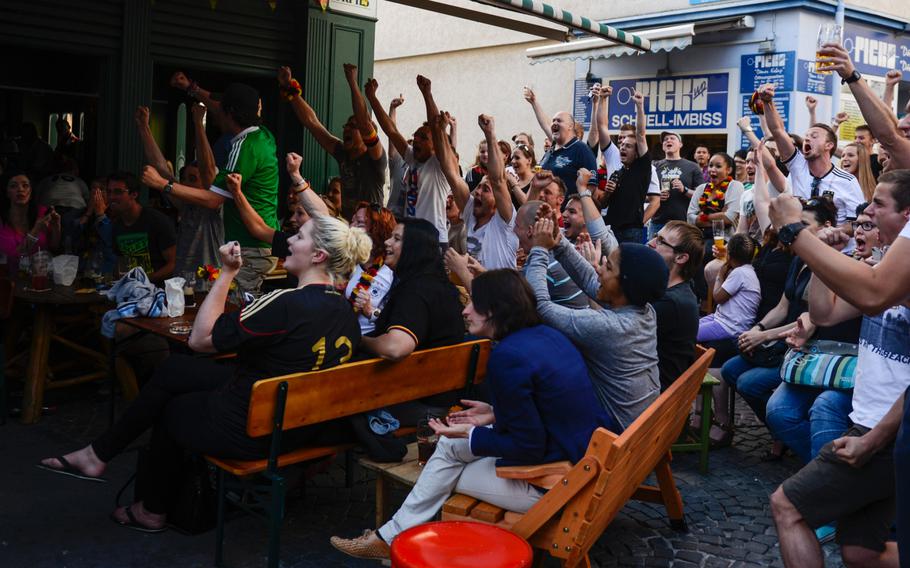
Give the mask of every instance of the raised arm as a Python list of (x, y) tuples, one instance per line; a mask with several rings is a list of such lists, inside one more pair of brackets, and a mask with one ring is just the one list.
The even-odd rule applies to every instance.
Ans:
[(496, 137), (494, 117), (482, 114), (478, 118), (478, 123), (485, 136), (488, 148), (487, 161), (485, 165), (494, 196), (497, 212), (502, 219), (507, 223), (511, 222), (514, 210), (508, 188), (508, 184), (505, 178), (503, 156)]
[[(394, 98), (390, 101), (388, 113), (389, 118), (393, 124), (397, 124), (397, 108), (404, 103), (404, 97), (400, 94), (398, 97)], [(388, 151), (390, 160), (398, 154), (397, 150), (389, 139), (389, 147)]]
[(586, 142), (589, 147), (595, 149), (599, 148), (599, 129), (596, 120), (596, 116), (601, 105), (602, 98), (601, 95), (601, 86), (599, 83), (595, 83), (592, 88), (590, 93), (590, 97), (592, 105), (591, 118), (591, 125), (588, 132)]
[(901, 82), (902, 76), (902, 71), (894, 69), (887, 72), (886, 77), (886, 86), (882, 98), (882, 100), (889, 109), (893, 108), (896, 87)]
[(607, 256), (617, 247), (618, 243), (611, 229), (607, 227), (595, 202), (592, 193), (592, 188), (588, 185), (593, 173), (589, 170), (581, 167), (577, 173), (576, 184), (577, 194), (582, 207), (583, 216), (592, 241), (600, 240), (602, 255)]
[(540, 105), (533, 90), (526, 86), (523, 89), (523, 95), (525, 99), (531, 106), (538, 124), (544, 133), (545, 137), (552, 140), (553, 135), (550, 129), (550, 119), (543, 110)]
[[(898, 237), (880, 262), (874, 268), (863, 262), (858, 262), (835, 250), (809, 231), (801, 231), (792, 246), (793, 252), (801, 257), (809, 266), (817, 277), (835, 293), (867, 315), (875, 315), (890, 307), (907, 301), (910, 296), (907, 285), (910, 280), (910, 263), (906, 262), (910, 255), (910, 238)], [(791, 195), (784, 195), (772, 200), (770, 210), (771, 222), (778, 228), (801, 221), (802, 206), (798, 199)]]
[(431, 121), (439, 114), (439, 110), (433, 97), (430, 79), (422, 75), (418, 75), (416, 81), (419, 89), (424, 99), (426, 110), (427, 122)]
[(242, 262), (239, 242), (234, 241), (222, 245), (219, 250), (221, 258), (221, 276), (216, 279), (196, 315), (188, 342), (189, 347), (197, 352), (206, 353), (213, 353), (217, 351), (213, 343), (212, 332), (216, 321), (224, 312), (230, 286), (240, 269)]
[[(770, 226), (769, 208), (770, 204), (770, 195), (768, 191), (766, 170), (762, 161), (755, 158), (760, 152), (765, 150), (764, 146), (762, 143), (753, 154), (753, 160), (755, 160), (756, 171), (755, 180), (753, 187), (753, 202), (757, 219), (762, 233)], [(772, 166), (774, 171), (780, 176), (783, 177), (781, 173), (777, 168)], [(744, 219), (745, 215), (741, 215), (740, 220)]]
[(635, 133), (639, 157), (645, 155), (648, 151), (648, 146), (646, 138), (646, 127), (647, 117), (644, 108), (644, 97), (640, 92), (636, 91), (633, 95), (633, 99), (636, 109), (636, 129)]
[(144, 156), (147, 163), (155, 168), (155, 169), (161, 176), (170, 181), (176, 181), (174, 175), (167, 166), (167, 162), (165, 158), (153, 137), (150, 129), (149, 122), (150, 112), (148, 107), (144, 106), (138, 106), (135, 113), (134, 117), (142, 144)]
[[(910, 168), (910, 139), (904, 138), (902, 134), (897, 127), (896, 120), (891, 108), (876, 96), (863, 78), (859, 80), (849, 83), (849, 87), (859, 107), (864, 119), (881, 146), (887, 151), (891, 158), (889, 169), (893, 170), (898, 169)], [(827, 44), (819, 52), (820, 60), (825, 62), (844, 79), (850, 77), (856, 70), (848, 54), (841, 45)]]
[(377, 160), (383, 155), (383, 149), (370, 119), (366, 104), (360, 90), (357, 80), (357, 67), (352, 64), (344, 64), (344, 73), (350, 89), (354, 119), (355, 122), (364, 142), (367, 146), (367, 153), (373, 160)]
[(470, 191), (469, 187), (459, 172), (457, 160), (445, 132), (445, 114), (439, 113), (429, 121), (430, 128), (437, 159), (444, 175), (452, 190), (453, 198), (459, 209), (463, 211), (470, 197)]
[(220, 102), (211, 98), (211, 93), (199, 85), (195, 81), (191, 81), (182, 71), (177, 71), (172, 76), (170, 82), (172, 87), (185, 91), (187, 95), (200, 102), (214, 112), (221, 113)]
[(787, 132), (782, 119), (775, 107), (773, 103), (775, 91), (773, 84), (764, 84), (758, 88), (759, 96), (763, 105), (763, 112), (768, 128), (767, 132), (773, 137), (777, 145), (778, 150), (782, 159), (790, 159), (794, 154), (796, 148)]
[(609, 99), (612, 93), (612, 87), (608, 85), (601, 87), (600, 92), (601, 101), (594, 113), (594, 120), (597, 126), (598, 132), (598, 140), (601, 148), (607, 148), (611, 142), (609, 131), (608, 109)]
[(448, 136), (452, 147), (457, 149), (458, 143), (457, 145), (458, 136), (457, 119), (448, 112), (444, 113), (449, 128), (449, 132)]
[(809, 125), (818, 123), (816, 111), (818, 102), (816, 98), (810, 95), (806, 95), (805, 100), (805, 104), (807, 108), (809, 115)]
[(204, 187), (210, 187), (216, 176), (217, 172), (217, 168), (214, 157), (213, 152), (208, 140), (205, 128), (204, 119), (206, 112), (206, 107), (200, 104), (195, 104), (190, 108), (194, 126), (197, 163), (200, 171), (201, 181)]
[[(749, 141), (754, 153), (760, 160), (755, 164), (761, 164), (765, 170), (766, 180), (772, 184), (779, 193), (784, 193), (786, 190), (786, 178), (778, 168), (773, 156), (760, 139), (756, 136), (752, 127), (749, 117), (742, 117), (737, 122), (737, 124), (743, 134)], [(763, 117), (760, 115), (760, 122), (763, 122)]]
[(386, 113), (376, 95), (378, 88), (378, 83), (375, 78), (368, 79), (364, 87), (366, 97), (381, 128), (385, 134), (389, 137), (390, 147), (394, 147), (397, 152), (404, 157), (407, 153), (408, 145), (406, 139), (400, 133), (394, 120)]
[[(177, 183), (172, 183), (172, 190), (170, 195), (187, 203), (204, 207), (211, 209), (216, 209), (222, 205), (226, 198), (223, 196), (209, 190), (202, 191), (197, 188), (187, 186)], [(143, 184), (152, 189), (159, 191), (164, 191), (170, 182), (159, 174), (157, 170), (152, 166), (146, 166), (143, 171), (141, 179)]]
[(292, 183), (292, 187), (291, 191), (297, 191), (297, 196), (309, 216), (324, 215), (329, 216), (330, 213), (326, 204), (319, 195), (312, 191), (308, 181), (303, 178), (299, 171), (302, 163), (302, 157), (298, 154), (292, 152), (287, 154), (286, 159), (286, 167)]
[(303, 97), (299, 89), (294, 87), (295, 84), (299, 85), (292, 76), (291, 69), (285, 65), (279, 68), (277, 76), (278, 82), (283, 92), (288, 99), (292, 109), (299, 121), (310, 133), (327, 153), (332, 154), (341, 140), (330, 133), (321, 122), (312, 108)]

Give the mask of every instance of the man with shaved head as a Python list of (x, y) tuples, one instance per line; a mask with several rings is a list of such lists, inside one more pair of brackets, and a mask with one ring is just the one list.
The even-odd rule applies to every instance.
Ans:
[(596, 160), (594, 155), (584, 142), (579, 141), (575, 134), (575, 121), (570, 113), (563, 111), (556, 113), (553, 117), (550, 128), (552, 146), (544, 155), (540, 163), (542, 169), (551, 171), (562, 180), (567, 190), (567, 198), (576, 192), (575, 183), (578, 170), (584, 168), (592, 171), (596, 170)]

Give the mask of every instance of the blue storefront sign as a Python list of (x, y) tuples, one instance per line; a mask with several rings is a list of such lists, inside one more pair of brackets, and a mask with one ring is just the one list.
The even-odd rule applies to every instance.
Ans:
[(850, 54), (856, 68), (862, 73), (883, 76), (890, 70), (895, 69), (903, 71), (905, 80), (910, 79), (910, 37), (905, 36), (899, 37), (892, 33), (854, 24), (846, 24), (844, 34), (844, 47)]
[(816, 64), (815, 60), (807, 60), (799, 59), (797, 67), (797, 83), (796, 90), (808, 93), (822, 95), (829, 95), (833, 94), (834, 74), (821, 74), (815, 72)]
[[(774, 105), (782, 119), (786, 130), (789, 131), (790, 126), (789, 121), (789, 113), (791, 93), (775, 93)], [(750, 117), (751, 125), (755, 132), (756, 136), (760, 139), (765, 135), (761, 129), (758, 116), (753, 115), (749, 107), (750, 94), (741, 96), (742, 101), (741, 116), (746, 116)], [(741, 142), (740, 147), (748, 147), (749, 143), (745, 136), (741, 134)]]
[(793, 91), (793, 86), (796, 57), (796, 51), (786, 51), (788, 52), (747, 54), (741, 56), (741, 74), (740, 93), (752, 93), (761, 85), (767, 83), (773, 83), (777, 91)]
[(648, 130), (670, 129), (679, 130), (724, 130), (727, 125), (727, 111), (729, 75), (725, 73), (671, 77), (662, 79), (650, 78), (614, 80), (608, 83), (614, 88), (609, 105), (609, 122), (611, 130), (617, 130), (622, 124), (635, 122), (636, 112), (632, 95), (638, 89), (644, 96)]
[(574, 83), (573, 110), (573, 117), (576, 122), (583, 123), (586, 130), (591, 126), (592, 118), (592, 100), (588, 95), (593, 85), (602, 81), (598, 78), (591, 78), (591, 80), (581, 79), (576, 79)]

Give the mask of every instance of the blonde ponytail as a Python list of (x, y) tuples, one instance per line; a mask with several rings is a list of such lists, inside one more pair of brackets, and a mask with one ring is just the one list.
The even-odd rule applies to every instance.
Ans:
[(339, 219), (325, 215), (315, 215), (311, 220), (314, 224), (312, 235), (315, 247), (327, 253), (326, 270), (335, 281), (346, 279), (354, 269), (355, 265), (364, 263), (368, 260), (373, 244), (368, 234), (363, 229), (350, 227), (347, 223)]

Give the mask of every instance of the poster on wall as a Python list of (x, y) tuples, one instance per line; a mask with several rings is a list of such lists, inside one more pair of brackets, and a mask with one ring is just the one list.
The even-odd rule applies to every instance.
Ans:
[(796, 89), (799, 91), (817, 95), (829, 95), (833, 94), (834, 74), (822, 74), (815, 72), (816, 64), (814, 60), (807, 60), (799, 59), (797, 67), (797, 84)]
[(892, 33), (851, 23), (846, 23), (844, 33), (844, 47), (850, 54), (856, 68), (860, 73), (884, 76), (889, 70), (896, 69), (902, 71), (904, 75), (904, 80), (910, 80), (910, 36), (898, 36)]
[(595, 83), (601, 83), (601, 79), (593, 77), (589, 80), (585, 79), (577, 79), (574, 81), (573, 108), (573, 117), (575, 121), (584, 125), (585, 131), (590, 128), (592, 120), (592, 99), (588, 96), (591, 89)]
[(342, 13), (365, 18), (377, 19), (377, 4), (378, 0), (329, 0), (328, 9), (333, 12)]
[(740, 93), (752, 93), (760, 86), (767, 83), (772, 83), (777, 91), (789, 91), (793, 90), (794, 73), (796, 65), (796, 51), (786, 51), (788, 52), (747, 54), (741, 56)]
[[(785, 128), (789, 133), (790, 129), (790, 120), (789, 113), (791, 93), (776, 93), (773, 102), (776, 109), (782, 118)], [(749, 108), (749, 102), (751, 95), (742, 95), (741, 116), (748, 116), (752, 127), (756, 136), (760, 139), (764, 137), (765, 133), (761, 129), (758, 116), (754, 115)], [(743, 148), (751, 145), (742, 133), (740, 135), (740, 147)]]
[[(843, 141), (853, 141), (855, 137), (855, 131), (856, 127), (865, 122), (859, 107), (852, 93), (847, 85), (838, 85), (841, 89), (840, 106), (840, 111), (846, 112), (848, 117), (847, 120), (843, 122), (838, 130), (838, 138)], [(881, 98), (884, 92), (885, 84), (883, 80), (873, 77), (864, 77), (866, 83), (877, 97)]]
[(670, 77), (659, 79), (651, 78), (614, 80), (609, 82), (613, 89), (609, 105), (609, 128), (615, 132), (622, 124), (635, 122), (636, 115), (635, 104), (631, 97), (637, 89), (645, 98), (645, 110), (648, 130), (654, 131), (662, 129), (687, 130), (709, 130), (724, 131), (727, 126), (727, 109), (729, 85), (729, 75), (725, 73)]

